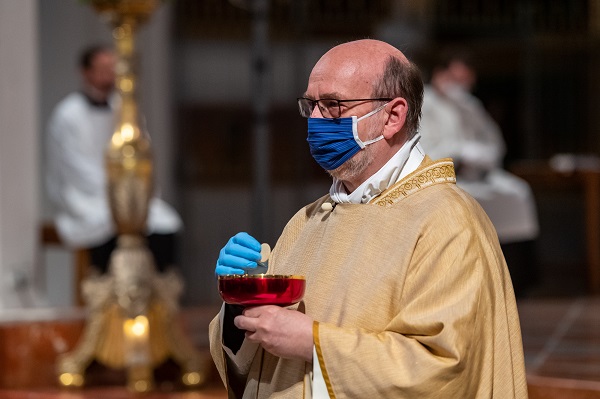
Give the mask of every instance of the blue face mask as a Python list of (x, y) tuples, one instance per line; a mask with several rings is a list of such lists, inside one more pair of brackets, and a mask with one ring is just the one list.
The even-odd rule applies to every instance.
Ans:
[(371, 116), (384, 108), (386, 103), (367, 114), (359, 118), (355, 116), (339, 118), (308, 118), (308, 135), (307, 139), (311, 154), (320, 166), (328, 171), (336, 169), (358, 152), (363, 149), (368, 145), (383, 139), (383, 135), (371, 140), (363, 142), (358, 136), (357, 125), (359, 121)]

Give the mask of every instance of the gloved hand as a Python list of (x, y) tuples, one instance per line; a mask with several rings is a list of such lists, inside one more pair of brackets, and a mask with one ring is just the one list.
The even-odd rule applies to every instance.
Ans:
[(244, 274), (245, 270), (257, 268), (257, 261), (261, 259), (261, 244), (254, 238), (245, 232), (241, 232), (233, 236), (221, 250), (216, 266), (215, 271), (215, 276), (230, 274)]

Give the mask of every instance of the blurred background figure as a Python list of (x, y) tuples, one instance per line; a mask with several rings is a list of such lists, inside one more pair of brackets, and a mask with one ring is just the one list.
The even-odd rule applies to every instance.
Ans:
[(465, 49), (445, 49), (432, 66), (429, 84), (425, 88), (425, 92), (421, 125), (422, 145), (426, 152), (434, 159), (449, 157), (453, 158), (457, 175), (457, 184), (478, 200), (492, 221), (497, 231), (511, 274), (516, 293), (519, 297), (536, 281), (536, 271), (533, 244), (538, 235), (539, 230), (536, 206), (531, 189), (525, 181), (503, 169), (503, 161), (506, 151), (505, 143), (499, 127), (486, 110), (480, 100), (471, 93), (476, 83), (477, 77), (472, 55)]
[[(49, 120), (46, 135), (47, 151), (46, 184), (48, 195), (54, 207), (54, 222), (61, 240), (69, 247), (89, 250), (91, 264), (102, 273), (107, 271), (111, 253), (116, 245), (116, 232), (108, 201), (104, 153), (115, 126), (115, 111), (118, 99), (114, 92), (116, 56), (111, 48), (101, 45), (94, 45), (83, 50), (80, 56), (79, 65), (82, 81), (81, 89), (70, 94), (56, 105)], [(176, 254), (177, 234), (182, 227), (181, 219), (174, 209), (160, 198), (154, 196), (151, 200), (147, 222), (148, 232), (148, 245), (154, 256), (158, 270), (162, 271), (176, 264)]]

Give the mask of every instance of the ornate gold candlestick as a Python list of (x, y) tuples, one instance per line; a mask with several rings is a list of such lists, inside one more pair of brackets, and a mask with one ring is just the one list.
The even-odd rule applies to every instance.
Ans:
[(150, 143), (140, 126), (136, 97), (137, 81), (135, 63), (135, 32), (139, 25), (147, 21), (159, 4), (159, 0), (90, 0), (91, 5), (111, 23), (118, 57), (116, 68), (116, 88), (121, 100), (117, 123), (105, 155), (110, 206), (119, 236), (116, 248), (111, 257), (108, 273), (102, 276), (91, 277), (83, 282), (83, 293), (90, 315), (83, 336), (74, 350), (61, 356), (58, 361), (59, 383), (64, 386), (80, 386), (84, 384), (85, 369), (94, 359), (111, 368), (127, 370), (129, 388), (139, 393), (153, 389), (153, 369), (170, 357), (182, 368), (182, 383), (188, 386), (200, 386), (207, 377), (199, 354), (185, 338), (177, 326), (178, 301), (183, 285), (176, 272), (157, 273), (151, 253), (147, 247), (145, 238), (146, 222), (153, 186), (153, 167)]

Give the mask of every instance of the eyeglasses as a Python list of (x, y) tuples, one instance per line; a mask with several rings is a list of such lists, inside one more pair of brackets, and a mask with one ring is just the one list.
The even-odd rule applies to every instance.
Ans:
[(319, 99), (315, 100), (302, 97), (297, 99), (300, 115), (305, 118), (309, 118), (317, 105), (322, 116), (326, 118), (340, 118), (342, 114), (342, 110), (341, 107), (342, 103), (351, 102), (381, 101), (391, 101), (393, 98), (379, 98), (357, 99), (338, 100), (336, 99)]

